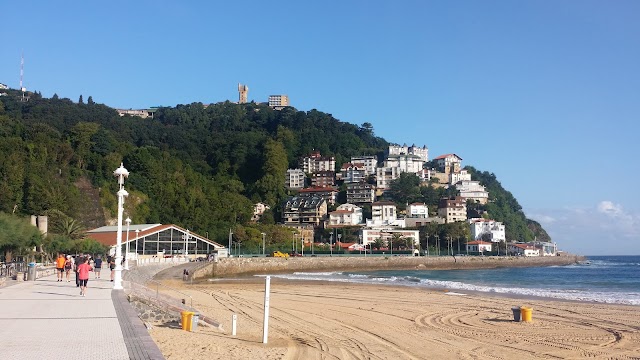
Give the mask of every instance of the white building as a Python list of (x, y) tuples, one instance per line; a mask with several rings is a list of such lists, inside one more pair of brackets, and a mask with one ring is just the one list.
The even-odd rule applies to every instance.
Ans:
[(414, 155), (420, 157), (422, 162), (428, 162), (428, 149), (425, 144), (422, 148), (418, 147), (414, 144), (411, 146), (407, 146), (406, 144), (402, 145), (393, 144), (389, 146), (387, 155)]
[(465, 180), (456, 184), (456, 188), (459, 192), (461, 197), (470, 200), (474, 201), (481, 204), (486, 204), (488, 201), (488, 197), (489, 195), (484, 186), (480, 185), (479, 181), (469, 181)]
[(534, 241), (533, 243), (536, 248), (540, 250), (540, 255), (543, 256), (557, 256), (557, 244), (552, 242), (548, 242)]
[(329, 220), (328, 227), (345, 226), (352, 226), (359, 225), (363, 223), (363, 213), (362, 208), (352, 204), (348, 204), (339, 205), (335, 211), (329, 213)]
[(325, 157), (321, 156), (320, 152), (314, 151), (309, 155), (301, 158), (299, 162), (300, 168), (306, 173), (310, 173), (322, 171), (330, 171), (335, 172), (335, 157)]
[(268, 106), (273, 108), (276, 110), (280, 110), (285, 107), (290, 106), (289, 97), (286, 95), (270, 95), (268, 98)]
[(407, 208), (407, 217), (414, 218), (428, 218), (429, 214), (428, 207), (425, 203), (411, 203)]
[(286, 187), (292, 189), (299, 189), (304, 188), (306, 175), (305, 176), (305, 172), (300, 169), (288, 169), (286, 175)]
[(492, 243), (490, 242), (478, 241), (470, 241), (472, 242), (468, 242), (466, 246), (467, 252), (491, 252), (492, 248)]
[(360, 163), (345, 163), (341, 168), (341, 172), (340, 172), (342, 180), (346, 183), (357, 183), (365, 181), (366, 173), (366, 169), (364, 164)]
[(122, 117), (126, 115), (131, 116), (135, 116), (143, 118), (154, 118), (154, 113), (158, 110), (154, 109), (116, 109), (116, 110), (121, 118)]
[(485, 219), (481, 218), (474, 218), (469, 220), (470, 228), (470, 232), (473, 239), (478, 240), (482, 239), (483, 234), (490, 234), (491, 242), (501, 242), (506, 241), (505, 230), (505, 226), (503, 223), (492, 220)]
[(471, 175), (467, 170), (463, 169), (457, 172), (453, 172), (449, 174), (449, 184), (453, 185), (459, 183), (457, 182), (466, 181), (471, 181)]
[(528, 256), (526, 257), (533, 256), (540, 256), (540, 254), (539, 249), (538, 249), (533, 246), (528, 244), (519, 243), (517, 244), (510, 244), (509, 247), (509, 252), (511, 255)]
[(0, 83), (0, 89), (8, 89), (8, 86), (2, 83)]
[(369, 227), (392, 226), (405, 228), (405, 224), (404, 219), (397, 219), (397, 211), (395, 203), (391, 202), (381, 201), (372, 204), (372, 219), (366, 219), (366, 226)]
[(388, 189), (391, 181), (399, 178), (401, 173), (406, 172), (413, 173), (417, 175), (422, 173), (424, 163), (421, 158), (415, 155), (390, 155), (385, 161), (383, 166), (376, 169), (376, 176), (377, 188), (383, 190)]
[(437, 161), (438, 169), (440, 171), (448, 174), (452, 172), (459, 172), (461, 168), (461, 164), (462, 158), (455, 154), (444, 154), (433, 159)]
[(376, 174), (377, 162), (377, 157), (375, 156), (352, 156), (351, 159), (351, 163), (356, 164), (363, 164), (365, 169), (365, 176), (374, 175)]
[(252, 215), (251, 221), (255, 222), (259, 220), (266, 210), (270, 209), (271, 208), (267, 205), (263, 203), (259, 202), (259, 203), (254, 204), (253, 217)]

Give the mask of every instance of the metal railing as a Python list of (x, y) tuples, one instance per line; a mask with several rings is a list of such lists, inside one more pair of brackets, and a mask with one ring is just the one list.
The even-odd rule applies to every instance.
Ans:
[(27, 264), (24, 262), (12, 262), (10, 263), (1, 263), (0, 266), (0, 277), (11, 277), (15, 276), (18, 272), (26, 272), (27, 268)]
[(187, 297), (190, 299), (190, 307), (193, 308), (193, 298), (189, 295), (176, 289), (169, 286), (163, 284), (155, 280), (150, 279), (146, 281), (152, 283), (156, 284), (156, 299), (159, 299), (159, 288), (162, 287), (171, 290)]
[[(127, 272), (125, 279), (130, 285), (131, 290), (140, 294), (153, 292), (155, 299), (162, 302), (168, 303), (177, 300), (166, 294), (161, 294), (159, 291), (161, 287), (177, 293), (189, 298), (190, 302), (189, 307), (193, 309), (193, 298), (189, 295), (179, 290), (164, 284), (138, 272), (134, 271), (135, 272)], [(155, 284), (155, 291), (149, 286), (149, 284)], [(161, 299), (161, 295), (164, 295), (164, 299)], [(186, 305), (183, 300), (181, 304)]]

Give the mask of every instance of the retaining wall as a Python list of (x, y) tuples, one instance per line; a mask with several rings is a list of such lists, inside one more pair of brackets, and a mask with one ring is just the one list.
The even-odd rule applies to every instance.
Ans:
[(287, 258), (225, 258), (195, 271), (192, 275), (194, 279), (214, 277), (227, 277), (231, 276), (274, 273), (284, 273), (300, 271), (354, 271), (428, 269), (475, 269), (505, 267), (529, 267), (563, 265), (572, 264), (585, 259), (580, 256), (567, 255), (569, 256), (535, 257), (492, 257), (470, 256), (455, 257), (451, 256), (433, 257), (382, 256), (374, 257), (309, 257)]

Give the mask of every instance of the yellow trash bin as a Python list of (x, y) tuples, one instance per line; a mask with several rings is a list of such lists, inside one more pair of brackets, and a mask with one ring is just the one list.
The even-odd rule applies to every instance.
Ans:
[(181, 313), (181, 318), (182, 330), (191, 331), (192, 331), (192, 321), (194, 313), (195, 312), (183, 311)]
[(521, 318), (523, 322), (531, 322), (532, 320), (532, 311), (533, 309), (529, 307), (521, 307)]

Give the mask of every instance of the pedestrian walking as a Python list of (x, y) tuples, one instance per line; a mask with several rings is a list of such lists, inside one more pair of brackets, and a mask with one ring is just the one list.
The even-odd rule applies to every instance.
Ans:
[(76, 286), (79, 287), (80, 287), (80, 285), (78, 273), (78, 266), (84, 263), (85, 258), (82, 252), (80, 254), (76, 256), (75, 265), (74, 272), (75, 270), (76, 278)]
[(70, 273), (73, 267), (73, 261), (71, 255), (67, 255), (66, 260), (64, 266), (65, 273), (67, 281), (68, 282), (70, 282)]
[(99, 254), (94, 261), (94, 269), (95, 277), (96, 279), (100, 279), (102, 263), (102, 260)]
[(85, 258), (83, 263), (78, 266), (78, 275), (80, 287), (80, 295), (84, 297), (86, 295), (86, 291), (87, 285), (89, 278), (89, 274), (93, 269), (89, 264), (89, 259)]
[(112, 257), (110, 260), (109, 265), (111, 273), (111, 280), (109, 281), (113, 282), (115, 277), (115, 269), (116, 265), (115, 263), (115, 259)]
[(63, 255), (61, 252), (56, 260), (56, 264), (57, 280), (58, 282), (62, 282), (63, 280), (64, 269), (66, 260), (64, 253)]

